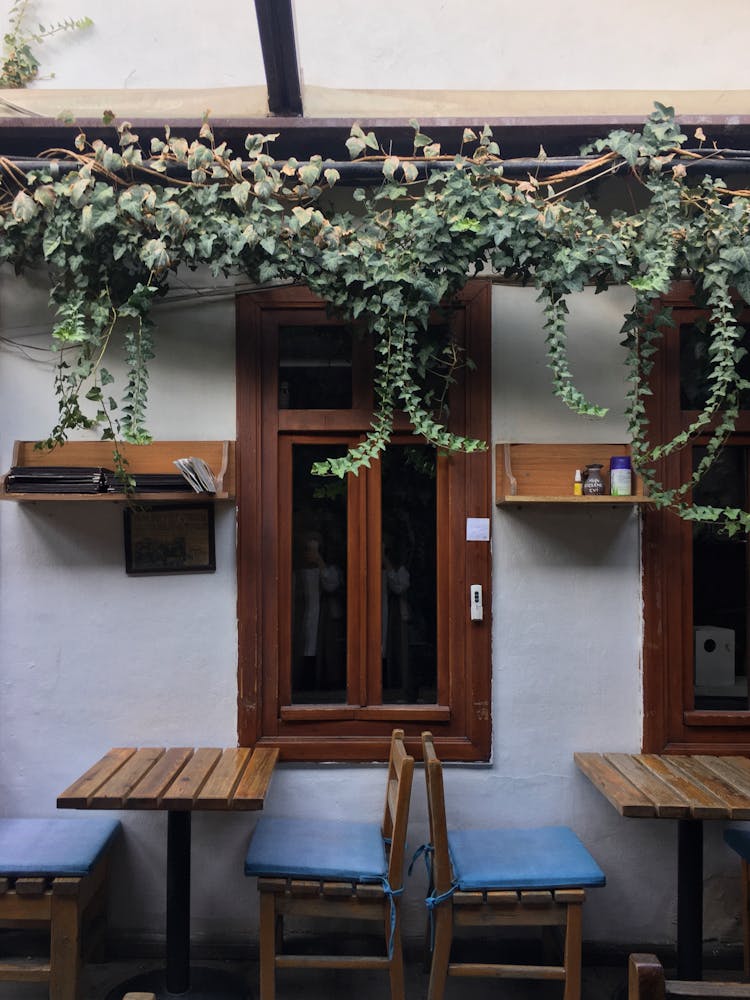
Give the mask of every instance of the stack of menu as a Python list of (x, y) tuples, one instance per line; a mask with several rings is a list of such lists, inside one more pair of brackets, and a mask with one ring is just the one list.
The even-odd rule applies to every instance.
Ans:
[[(181, 475), (174, 474), (133, 472), (126, 475), (134, 482), (133, 488), (136, 493), (155, 493), (190, 492), (190, 487)], [(106, 482), (105, 491), (111, 493), (125, 493), (125, 484), (122, 478), (110, 471), (105, 471), (105, 478)]]
[(6, 492), (31, 493), (45, 493), (96, 494), (106, 491), (106, 476), (112, 474), (98, 467), (38, 466), (26, 467), (11, 467), (5, 479)]
[(209, 467), (202, 459), (194, 457), (176, 459), (173, 464), (179, 469), (182, 475), (195, 492), (200, 492), (216, 493), (216, 481)]

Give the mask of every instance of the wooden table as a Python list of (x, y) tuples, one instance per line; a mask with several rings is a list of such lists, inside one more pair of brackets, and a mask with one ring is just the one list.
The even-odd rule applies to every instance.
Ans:
[(671, 756), (667, 755), (608, 753), (574, 753), (574, 759), (578, 767), (621, 814), (625, 817), (671, 819), (678, 820), (678, 863), (677, 974), (680, 979), (700, 979), (702, 975), (703, 889), (703, 820), (750, 820), (750, 759), (734, 756), (725, 757), (702, 755)]
[[(112, 748), (57, 798), (58, 808), (167, 811), (166, 970), (132, 979), (110, 995), (111, 1000), (130, 990), (153, 991), (159, 1000), (178, 994), (186, 998), (237, 996), (236, 990), (222, 989), (219, 973), (190, 969), (190, 885), (191, 817), (194, 810), (221, 811), (249, 811), (262, 809), (278, 756), (276, 748), (128, 748)], [(238, 857), (237, 874), (241, 875), (241, 861)], [(201, 982), (207, 980), (206, 990)]]

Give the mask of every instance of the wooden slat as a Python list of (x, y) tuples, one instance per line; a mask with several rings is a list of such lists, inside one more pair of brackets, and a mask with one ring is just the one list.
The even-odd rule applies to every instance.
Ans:
[(537, 907), (544, 907), (552, 905), (553, 901), (553, 896), (551, 892), (546, 890), (524, 890), (520, 892), (521, 903), (526, 906)]
[(453, 906), (480, 906), (484, 905), (484, 893), (477, 891), (457, 891), (452, 895)]
[(354, 884), (350, 882), (330, 881), (324, 881), (322, 884), (322, 893), (324, 896), (337, 897), (350, 897), (354, 895)]
[(665, 984), (667, 997), (706, 998), (710, 1000), (750, 1000), (750, 984), (746, 983), (719, 981), (715, 982), (667, 980)]
[(448, 968), (448, 976), (475, 978), (522, 979), (532, 979), (561, 981), (565, 979), (565, 969), (561, 966), (495, 964), (491, 963), (470, 963), (449, 963)]
[(706, 755), (696, 755), (695, 759), (713, 771), (720, 777), (739, 791), (750, 797), (750, 762), (747, 758), (739, 756), (723, 757), (718, 757)]
[(49, 958), (31, 956), (29, 957), (20, 957), (0, 960), (0, 981), (23, 982), (47, 982), (50, 977), (50, 963)]
[(277, 954), (275, 958), (275, 966), (279, 969), (295, 968), (300, 969), (340, 969), (379, 970), (388, 969), (389, 959), (385, 956), (359, 956), (341, 955)]
[(193, 748), (170, 748), (164, 754), (138, 783), (128, 796), (127, 807), (135, 809), (158, 809), (164, 794), (193, 755)]
[(164, 754), (164, 747), (156, 748), (139, 748), (89, 799), (89, 805), (94, 808), (103, 809), (121, 809), (126, 807), (129, 794)]
[(581, 889), (556, 889), (554, 893), (555, 902), (561, 904), (582, 904), (585, 900), (585, 890)]
[(607, 753), (603, 756), (610, 763), (629, 781), (653, 802), (658, 816), (662, 818), (678, 818), (690, 816), (690, 809), (689, 804), (683, 796), (669, 785), (639, 764), (630, 754), (618, 753)]
[(187, 810), (191, 809), (199, 793), (222, 755), (221, 749), (215, 748), (198, 748), (162, 798), (162, 807), (177, 810)]
[(355, 889), (357, 898), (365, 900), (379, 900), (384, 898), (384, 890), (382, 885), (365, 883), (357, 883)]
[(231, 808), (241, 810), (262, 809), (279, 754), (279, 748), (258, 747), (254, 750), (251, 758), (239, 782), (231, 802)]
[(68, 877), (59, 876), (52, 881), (51, 888), (54, 895), (59, 896), (76, 896), (80, 894), (83, 882), (83, 878), (78, 876)]
[(260, 892), (268, 892), (277, 894), (286, 892), (287, 886), (287, 880), (281, 878), (259, 877), (257, 881), (257, 887)]
[(574, 757), (576, 765), (596, 787), (623, 816), (640, 817), (656, 816), (656, 807), (652, 801), (621, 774), (617, 769), (607, 762), (601, 754), (575, 752)]
[(319, 896), (321, 892), (321, 884), (319, 880), (290, 880), (288, 888), (292, 896)]
[(17, 928), (20, 923), (26, 922), (30, 924), (35, 923), (42, 929), (50, 920), (51, 914), (52, 892), (32, 895), (20, 895), (15, 892), (9, 892), (0, 899), (0, 927), (6, 929)]
[(666, 756), (667, 762), (678, 769), (719, 799), (724, 803), (728, 812), (729, 818), (736, 820), (745, 820), (750, 819), (750, 800), (731, 783), (691, 756)]
[(517, 906), (519, 902), (517, 891), (501, 890), (491, 890), (486, 893), (487, 903), (493, 906), (502, 907), (512, 907)]
[(101, 786), (115, 774), (135, 752), (135, 748), (112, 748), (104, 756), (66, 789), (57, 799), (57, 807), (62, 808), (85, 808), (89, 806), (91, 799)]
[(18, 895), (29, 896), (36, 896), (41, 895), (47, 891), (48, 885), (48, 880), (43, 877), (25, 877), (21, 878), (17, 878), (15, 882), (15, 890)]
[(637, 760), (686, 798), (690, 805), (690, 815), (697, 819), (713, 819), (728, 817), (729, 813), (726, 804), (686, 775), (686, 774), (670, 764), (663, 756), (645, 754), (647, 755), (636, 755)]
[(243, 772), (254, 751), (248, 748), (230, 748), (224, 750), (219, 761), (197, 796), (195, 807), (203, 809), (225, 809), (229, 808), (234, 793), (238, 785)]

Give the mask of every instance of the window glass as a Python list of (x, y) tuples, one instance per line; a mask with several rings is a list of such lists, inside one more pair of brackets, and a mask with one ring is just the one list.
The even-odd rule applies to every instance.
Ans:
[(383, 674), (383, 702), (388, 703), (435, 703), (437, 686), (436, 457), (434, 448), (424, 445), (387, 447), (381, 462), (382, 613), (381, 622)]
[[(747, 708), (747, 538), (743, 535), (729, 537), (714, 524), (702, 522), (693, 525), (693, 596), (695, 708), (707, 710), (743, 710)], [(711, 506), (747, 507), (747, 448), (729, 446), (724, 448), (694, 491), (694, 502)], [(705, 448), (697, 447), (693, 449), (694, 467), (698, 464), (705, 453)]]
[[(705, 328), (694, 324), (683, 324), (680, 329), (680, 405), (682, 410), (700, 410), (705, 407), (711, 388), (709, 381), (710, 366), (709, 347), (709, 338)], [(750, 354), (746, 353), (739, 363), (739, 374), (745, 379), (750, 379)], [(740, 397), (740, 405), (742, 409), (750, 409), (750, 392), (744, 390)], [(746, 330), (742, 340), (742, 345), (746, 352), (750, 349), (750, 336)]]
[(292, 701), (297, 704), (344, 702), (346, 698), (346, 658), (347, 480), (319, 478), (311, 474), (312, 463), (345, 454), (344, 446), (317, 445), (294, 445), (292, 449), (292, 496), (293, 513), (291, 618), (292, 640)]
[(352, 407), (352, 335), (345, 327), (318, 325), (314, 326), (281, 326), (279, 330), (279, 408), (284, 409), (346, 409)]

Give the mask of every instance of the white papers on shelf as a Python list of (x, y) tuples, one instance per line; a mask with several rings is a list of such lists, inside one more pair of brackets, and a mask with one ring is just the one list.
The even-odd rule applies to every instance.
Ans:
[(216, 481), (209, 467), (202, 459), (194, 457), (187, 457), (174, 460), (175, 465), (194, 491), (200, 493), (205, 492), (216, 493)]

